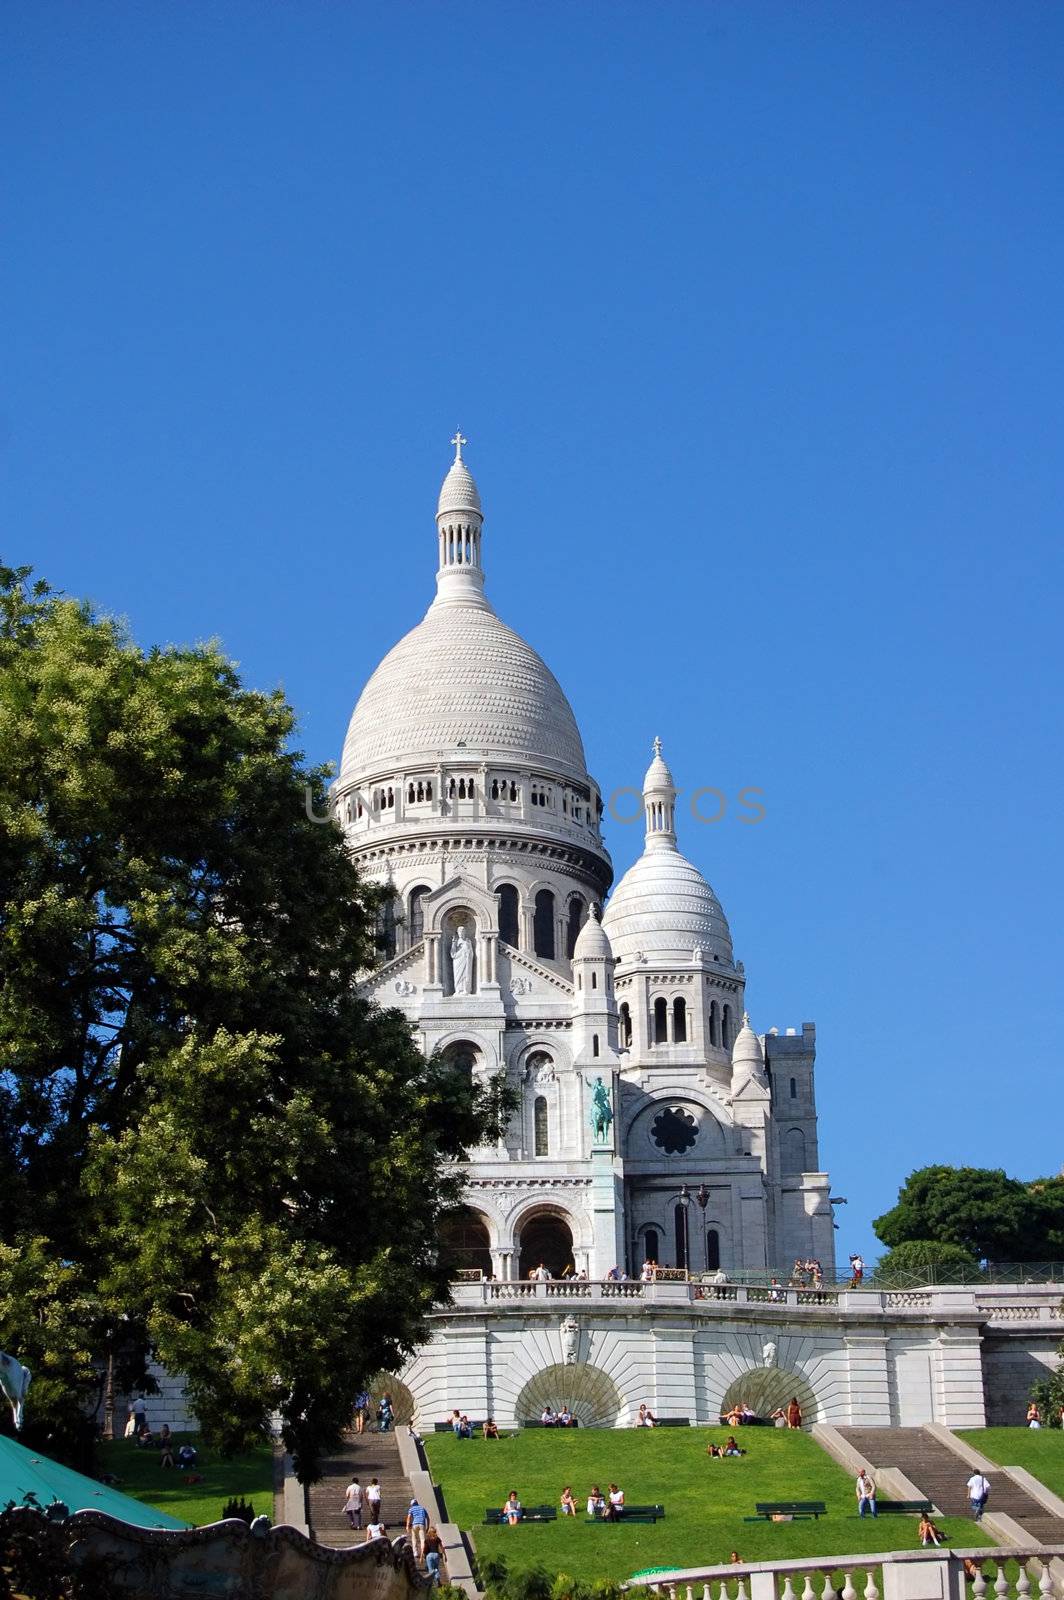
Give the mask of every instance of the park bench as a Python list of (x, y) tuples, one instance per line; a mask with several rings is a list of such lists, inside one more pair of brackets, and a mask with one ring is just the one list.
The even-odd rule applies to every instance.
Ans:
[[(552, 1505), (544, 1505), (524, 1508), (521, 1522), (549, 1522), (557, 1519), (557, 1508)], [(506, 1519), (505, 1515), (501, 1508), (487, 1508), (485, 1512), (484, 1525), (500, 1525), (505, 1523)]]
[(800, 1520), (809, 1518), (818, 1519), (820, 1515), (826, 1514), (826, 1504), (822, 1502), (781, 1501), (760, 1503), (755, 1504), (756, 1516), (743, 1519), (749, 1522), (760, 1520), (771, 1520), (776, 1517), (786, 1517)]
[(690, 1427), (690, 1417), (658, 1417), (654, 1425), (657, 1427)]
[(574, 1416), (569, 1424), (546, 1424), (540, 1419), (534, 1419), (522, 1420), (520, 1424), (521, 1428), (550, 1428), (554, 1431), (565, 1432), (572, 1428), (579, 1427), (579, 1420)]
[(930, 1515), (933, 1510), (933, 1502), (927, 1499), (905, 1500), (876, 1500), (877, 1514), (911, 1514)]
[(622, 1522), (654, 1523), (665, 1518), (665, 1507), (661, 1505), (626, 1505), (619, 1510), (617, 1518), (589, 1517), (584, 1520), (589, 1523), (603, 1523), (607, 1525), (616, 1525)]
[[(442, 1422), (437, 1421), (433, 1425), (435, 1433), (447, 1433), (452, 1431), (452, 1423), (448, 1421)], [(470, 1426), (474, 1432), (483, 1428), (483, 1420), (470, 1420)]]

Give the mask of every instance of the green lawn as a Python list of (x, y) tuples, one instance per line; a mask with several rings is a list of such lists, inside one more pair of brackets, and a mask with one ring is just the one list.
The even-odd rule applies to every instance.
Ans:
[[(578, 1578), (626, 1578), (639, 1569), (666, 1565), (682, 1567), (726, 1562), (734, 1548), (745, 1561), (879, 1551), (916, 1546), (916, 1517), (857, 1518), (852, 1479), (805, 1433), (765, 1428), (741, 1429), (738, 1438), (749, 1454), (741, 1459), (711, 1460), (705, 1453), (708, 1441), (723, 1442), (727, 1429), (528, 1431), (497, 1441), (459, 1441), (451, 1434), (433, 1434), (424, 1439), (434, 1479), (443, 1490), (450, 1519), (472, 1532), (481, 1560), (503, 1554), (513, 1569), (540, 1563)], [(667, 1519), (652, 1525), (587, 1525), (581, 1508), (594, 1482), (606, 1492), (609, 1481), (619, 1482), (629, 1503), (664, 1503)], [(500, 1506), (512, 1487), (525, 1505), (557, 1503), (563, 1486), (570, 1483), (582, 1512), (578, 1518), (511, 1528), (482, 1526), (486, 1507)], [(758, 1500), (823, 1499), (829, 1512), (819, 1519), (784, 1523), (745, 1522)], [(956, 1519), (940, 1524), (960, 1547), (991, 1542), (970, 1520)]]
[(111, 1474), (118, 1480), (116, 1487), (136, 1500), (150, 1504), (192, 1524), (201, 1525), (220, 1520), (225, 1503), (232, 1497), (243, 1497), (252, 1503), (256, 1512), (273, 1516), (272, 1451), (266, 1443), (249, 1454), (225, 1461), (216, 1452), (203, 1446), (195, 1435), (174, 1435), (178, 1444), (191, 1441), (199, 1452), (196, 1471), (201, 1474), (204, 1482), (187, 1486), (180, 1470), (160, 1468), (157, 1448), (139, 1449), (130, 1441), (124, 1439), (98, 1445), (100, 1473)]
[(1059, 1429), (1013, 1427), (962, 1431), (959, 1436), (1000, 1466), (1022, 1466), (1059, 1496), (1064, 1496), (1064, 1431)]

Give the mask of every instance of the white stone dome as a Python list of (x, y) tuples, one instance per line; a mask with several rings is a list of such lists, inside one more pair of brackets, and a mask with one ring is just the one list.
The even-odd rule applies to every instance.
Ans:
[(594, 906), (581, 928), (574, 946), (573, 960), (588, 959), (610, 960), (613, 954), (610, 943)]
[(642, 953), (650, 965), (690, 960), (696, 948), (700, 948), (706, 960), (734, 964), (730, 930), (720, 902), (701, 872), (676, 849), (648, 849), (626, 872), (607, 903), (602, 924), (620, 965), (633, 964)]
[(541, 765), (547, 772), (588, 783), (585, 754), (573, 712), (560, 685), (536, 651), (500, 620), (481, 595), (476, 603), (434, 602), (423, 620), (392, 648), (371, 676), (356, 705), (345, 740), (339, 782), (343, 787), (351, 780), (445, 758), (508, 759)]
[(452, 464), (445, 477), (439, 495), (437, 517), (460, 513), (474, 513), (477, 517), (482, 516), (482, 507), (478, 489), (471, 473), (462, 459), (458, 456)]
[(752, 1028), (748, 1015), (744, 1013), (742, 1025), (733, 1045), (732, 1060), (733, 1070), (745, 1068), (758, 1074), (764, 1074), (764, 1059), (760, 1040)]

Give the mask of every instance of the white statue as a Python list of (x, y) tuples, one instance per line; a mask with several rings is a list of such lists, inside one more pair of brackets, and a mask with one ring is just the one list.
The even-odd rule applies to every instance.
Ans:
[(473, 993), (473, 947), (465, 929), (465, 924), (460, 924), (452, 941), (450, 948), (453, 976), (453, 991), (456, 996)]
[(773, 1341), (768, 1341), (763, 1344), (762, 1353), (763, 1362), (766, 1367), (774, 1366), (776, 1360), (777, 1348), (777, 1344)]
[(0, 1353), (0, 1390), (7, 1399), (11, 1407), (14, 1425), (16, 1432), (21, 1431), (23, 1421), (25, 1400), (31, 1380), (31, 1371), (15, 1358), (5, 1353)]
[(561, 1330), (565, 1364), (570, 1365), (576, 1364), (578, 1348), (579, 1325), (574, 1316), (570, 1315), (561, 1324)]

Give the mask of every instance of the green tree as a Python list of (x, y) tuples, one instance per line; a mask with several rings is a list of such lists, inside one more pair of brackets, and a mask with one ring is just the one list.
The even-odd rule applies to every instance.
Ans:
[(872, 1223), (878, 1238), (891, 1249), (909, 1241), (931, 1240), (958, 1245), (981, 1260), (1022, 1261), (1046, 1259), (1047, 1231), (1038, 1225), (1042, 1212), (1027, 1186), (998, 1169), (960, 1168), (933, 1165), (911, 1173), (900, 1191), (896, 1206)]
[[(275, 1411), (305, 1479), (345, 1424), (362, 1379), (395, 1363), (424, 1336), (423, 1313), (447, 1291), (435, 1254), (439, 1216), (459, 1195), (458, 1157), (495, 1133), (508, 1107), (505, 1093), (420, 1055), (401, 1016), (374, 1008), (358, 995), (358, 975), (372, 964), (380, 899), (350, 863), (339, 828), (324, 822), (326, 771), (306, 769), (291, 745), (295, 717), (281, 695), (247, 691), (216, 646), (140, 650), (115, 622), (29, 581), (29, 571), (0, 568), (0, 1149), (6, 1177), (5, 1254), (0, 1257), (0, 1339), (57, 1380), (48, 1405), (75, 1413), (97, 1386), (104, 1328), (143, 1329), (143, 1346), (188, 1377), (206, 1437), (232, 1449), (260, 1435)], [(52, 1295), (50, 1319), (23, 1314), (29, 1262)]]
[(909, 1240), (898, 1245), (881, 1257), (876, 1267), (875, 1278), (878, 1283), (903, 1285), (915, 1282), (960, 1283), (977, 1281), (981, 1274), (980, 1263), (971, 1252), (958, 1245), (937, 1240)]

